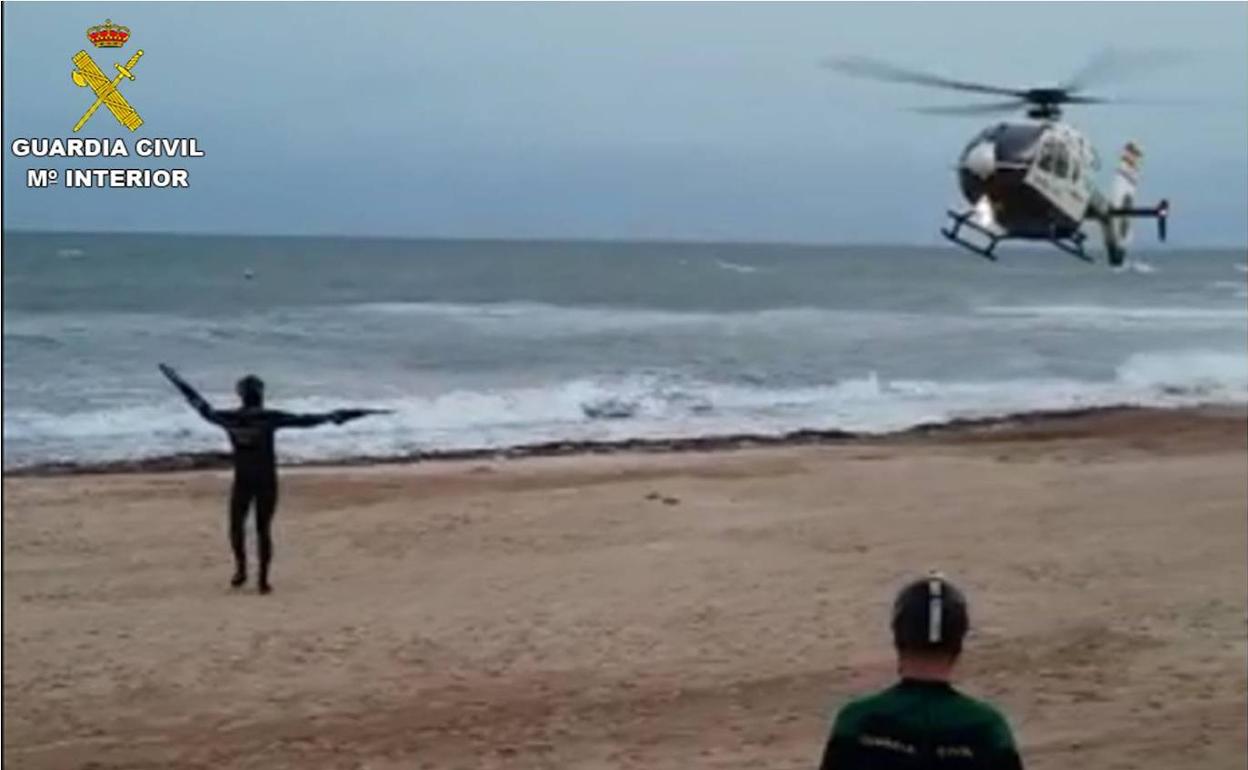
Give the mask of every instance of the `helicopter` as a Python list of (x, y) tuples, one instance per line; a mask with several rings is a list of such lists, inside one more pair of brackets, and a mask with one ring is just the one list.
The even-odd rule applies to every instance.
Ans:
[[(1115, 267), (1124, 265), (1133, 218), (1155, 218), (1160, 242), (1166, 239), (1169, 204), (1164, 198), (1154, 206), (1138, 207), (1135, 202), (1143, 151), (1133, 140), (1124, 146), (1108, 193), (1098, 188), (1094, 177), (1101, 165), (1094, 147), (1080, 131), (1062, 119), (1062, 107), (1069, 104), (1088, 105), (1110, 103), (1108, 99), (1082, 93), (1088, 76), (1107, 69), (1109, 54), (1100, 55), (1065, 82), (1053, 87), (1013, 88), (952, 79), (864, 57), (825, 60), (824, 65), (850, 76), (1010, 98), (985, 104), (918, 109), (926, 114), (979, 115), (1025, 110), (1025, 119), (1000, 122), (985, 128), (965, 145), (956, 164), (959, 188), (968, 205), (962, 211), (948, 210), (949, 225), (940, 229), (945, 239), (995, 262), (997, 244), (1009, 240), (1044, 241), (1081, 260), (1095, 262), (1085, 248), (1085, 224), (1100, 224), (1108, 264)], [(983, 244), (967, 238), (964, 230), (982, 236)]]

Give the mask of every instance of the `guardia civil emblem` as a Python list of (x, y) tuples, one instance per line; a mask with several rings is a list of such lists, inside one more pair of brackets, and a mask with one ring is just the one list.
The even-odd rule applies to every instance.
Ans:
[[(133, 70), (144, 53), (140, 48), (125, 64), (113, 63), (118, 73), (111, 81), (85, 50), (80, 50), (72, 59), (74, 66), (71, 78), (78, 87), (89, 87), (96, 97), (92, 104), (73, 127), (73, 132), (78, 132), (92, 117), (102, 104), (121, 125), (133, 132), (144, 123), (142, 118), (120, 92), (119, 86), (123, 78), (135, 81)], [(85, 35), (95, 48), (108, 50), (121, 49), (129, 39), (130, 31), (128, 27), (116, 25), (109, 18), (104, 24), (89, 27)]]

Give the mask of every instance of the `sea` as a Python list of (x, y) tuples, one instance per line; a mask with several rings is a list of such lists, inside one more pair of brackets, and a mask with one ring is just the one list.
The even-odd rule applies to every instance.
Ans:
[(358, 406), (395, 410), (342, 426), (286, 430), (278, 439), (285, 462), (511, 447), (554, 441), (608, 441), (744, 434), (773, 435), (805, 429), (883, 433), (927, 423), (1028, 412), (1117, 405), (1248, 404), (1248, 254), (1243, 250), (1173, 249), (1144, 253), (1123, 269), (1085, 264), (1051, 249), (1003, 248), (996, 264), (949, 246), (915, 247), (739, 244), (6, 233), (3, 238), (3, 462), (6, 470), (58, 462), (88, 464), (225, 450), (225, 436), (194, 413), (156, 370), (159, 362), (170, 363), (219, 407), (235, 406), (234, 382), (248, 372), (265, 379), (270, 407), (303, 413)]

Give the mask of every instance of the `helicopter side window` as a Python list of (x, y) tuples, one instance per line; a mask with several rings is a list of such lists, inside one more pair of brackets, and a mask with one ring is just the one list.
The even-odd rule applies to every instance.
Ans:
[(1054, 173), (1056, 162), (1056, 145), (1051, 142), (1047, 142), (1041, 147), (1040, 156), (1037, 164), (1040, 169), (1046, 172)]
[(1055, 155), (1053, 172), (1058, 176), (1064, 178), (1068, 176), (1070, 169), (1069, 157), (1065, 145), (1058, 144), (1055, 149)]

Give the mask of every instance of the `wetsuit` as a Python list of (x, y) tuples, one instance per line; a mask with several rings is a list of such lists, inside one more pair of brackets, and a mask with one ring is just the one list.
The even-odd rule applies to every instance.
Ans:
[(259, 570), (258, 586), (263, 593), (269, 590), (268, 576), (272, 553), (271, 524), (278, 500), (278, 488), (274, 444), (275, 430), (286, 427), (312, 427), (331, 422), (340, 423), (362, 416), (366, 410), (343, 410), (321, 414), (293, 414), (252, 405), (230, 410), (215, 409), (171, 369), (162, 366), (163, 372), (204, 419), (225, 429), (233, 449), (234, 478), (229, 505), (229, 537), (236, 568), (232, 585), (239, 586), (246, 581), (246, 563), (244, 525), (249, 508), (255, 504)]
[(964, 695), (946, 683), (904, 679), (887, 690), (852, 702), (843, 708), (838, 715), (823, 756), (821, 770), (1020, 770), (1022, 766), (1009, 726), (1001, 714), (992, 706)]

